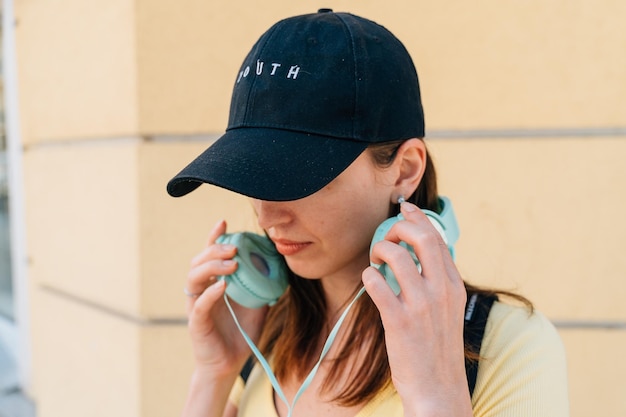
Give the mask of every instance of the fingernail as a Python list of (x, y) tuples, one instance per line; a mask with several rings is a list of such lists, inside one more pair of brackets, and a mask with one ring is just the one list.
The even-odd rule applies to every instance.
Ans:
[(408, 212), (412, 212), (417, 210), (417, 206), (416, 206), (413, 204), (405, 201), (401, 204), (401, 208), (405, 211)]
[(232, 260), (223, 260), (222, 263), (222, 265), (226, 267), (231, 267), (229, 266), (235, 265), (236, 261)]

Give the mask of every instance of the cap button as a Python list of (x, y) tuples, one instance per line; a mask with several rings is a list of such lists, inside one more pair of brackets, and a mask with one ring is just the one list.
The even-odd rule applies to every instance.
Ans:
[(333, 9), (327, 8), (322, 8), (318, 10), (318, 13), (332, 13), (333, 11)]

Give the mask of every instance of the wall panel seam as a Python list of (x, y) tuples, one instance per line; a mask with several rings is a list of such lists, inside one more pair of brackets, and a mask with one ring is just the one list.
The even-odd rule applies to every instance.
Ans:
[(626, 322), (620, 321), (600, 321), (570, 320), (553, 320), (552, 322), (557, 329), (564, 330), (613, 330), (626, 331)]
[[(187, 318), (181, 317), (162, 318), (156, 317), (148, 318), (135, 316), (129, 313), (121, 311), (67, 292), (63, 290), (46, 285), (40, 285), (40, 289), (49, 294), (100, 312), (141, 326), (187, 326)], [(593, 329), (602, 330), (613, 330), (626, 331), (626, 321), (596, 320), (552, 320), (552, 322), (557, 329), (566, 330), (578, 330), (582, 329), (587, 330)]]
[[(603, 137), (626, 138), (626, 126), (613, 126), (615, 127), (547, 128), (501, 129), (439, 129), (427, 130), (426, 139), (493, 139), (516, 138), (544, 138), (548, 139), (569, 138), (594, 138)], [(75, 139), (59, 139), (47, 141), (41, 141), (24, 145), (24, 150), (29, 150), (52, 147), (75, 146), (92, 146), (115, 145), (121, 143), (140, 143), (144, 142), (167, 143), (201, 142), (209, 144), (220, 138), (223, 133), (199, 133), (197, 134), (161, 134), (99, 138)]]
[(98, 312), (142, 327), (159, 326), (187, 326), (187, 317), (141, 317), (105, 305), (70, 293), (66, 291), (50, 286), (43, 284), (39, 286), (42, 291), (50, 295)]
[(222, 133), (208, 133), (204, 134), (174, 134), (152, 135), (125, 136), (111, 137), (104, 137), (77, 139), (78, 138), (59, 139), (40, 141), (32, 143), (27, 143), (23, 145), (23, 150), (27, 151), (51, 148), (74, 147), (109, 146), (148, 143), (154, 142), (157, 143), (178, 143), (193, 142), (212, 143), (221, 137)]
[(539, 128), (517, 129), (465, 129), (455, 130), (437, 129), (426, 132), (426, 138), (433, 139), (445, 139), (468, 138), (484, 139), (493, 138), (578, 138), (585, 137), (589, 138), (594, 137), (626, 137), (626, 127), (601, 127), (579, 128)]

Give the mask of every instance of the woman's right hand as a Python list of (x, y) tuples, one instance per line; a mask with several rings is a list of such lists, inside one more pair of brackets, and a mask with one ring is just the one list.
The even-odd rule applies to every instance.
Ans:
[[(217, 223), (209, 235), (206, 248), (191, 260), (191, 268), (188, 275), (186, 289), (189, 294), (187, 305), (188, 324), (196, 365), (196, 370), (217, 377), (236, 376), (249, 356), (251, 352), (235, 323), (223, 299), (226, 286), (225, 280), (217, 280), (217, 276), (233, 274), (239, 265), (233, 259), (237, 251), (235, 245), (215, 243), (216, 239), (226, 232), (226, 222), (222, 220)], [(268, 308), (251, 309), (242, 307), (232, 300), (230, 303), (241, 325), (255, 343), (259, 337)]]

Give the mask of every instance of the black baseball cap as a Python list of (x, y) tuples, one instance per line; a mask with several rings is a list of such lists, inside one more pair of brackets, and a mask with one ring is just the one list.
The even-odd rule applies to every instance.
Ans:
[(321, 9), (318, 13), (296, 16), (278, 22), (262, 35), (245, 59), (235, 81), (230, 110), (229, 122), (225, 134), (195, 159), (168, 183), (167, 192), (174, 197), (184, 196), (206, 182), (250, 197), (271, 201), (295, 200), (311, 195), (329, 183), (343, 171), (371, 144), (424, 136), (424, 119), (417, 74), (411, 58), (404, 46), (391, 32), (374, 22), (349, 13), (335, 13), (328, 9)]

